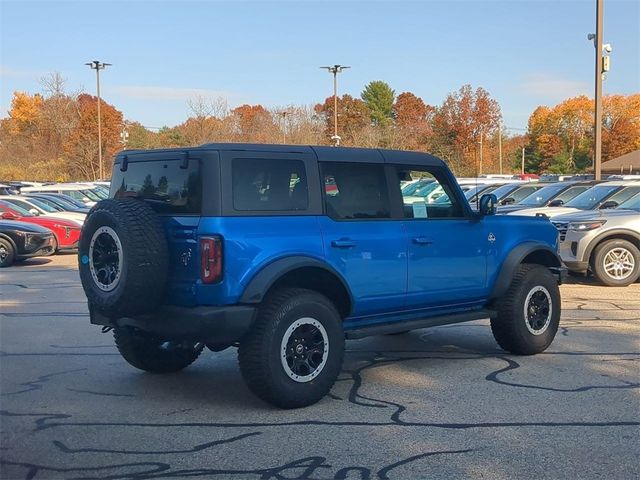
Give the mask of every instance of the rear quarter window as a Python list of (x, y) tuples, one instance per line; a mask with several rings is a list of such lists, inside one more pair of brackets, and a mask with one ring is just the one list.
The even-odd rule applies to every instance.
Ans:
[(143, 161), (128, 162), (127, 170), (123, 172), (116, 166), (112, 177), (111, 194), (114, 198), (125, 198), (129, 197), (144, 199), (156, 212), (176, 215), (183, 214), (199, 214), (201, 210), (201, 186), (200, 163), (195, 159), (190, 159), (187, 168), (181, 168), (182, 161), (177, 160)]

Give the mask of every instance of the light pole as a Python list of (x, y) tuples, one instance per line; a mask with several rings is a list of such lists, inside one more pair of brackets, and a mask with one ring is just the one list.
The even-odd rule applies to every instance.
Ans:
[(283, 144), (286, 144), (286, 116), (292, 114), (292, 112), (288, 111), (283, 111), (278, 113), (282, 116), (282, 121), (283, 139)]
[(350, 66), (345, 66), (337, 64), (333, 66), (325, 66), (319, 68), (326, 69), (328, 72), (333, 74), (334, 96), (334, 135), (330, 138), (335, 141), (335, 146), (339, 146), (341, 138), (338, 135), (337, 116), (338, 118), (337, 103), (337, 74), (341, 72), (346, 69), (351, 68)]
[[(603, 60), (603, 28), (604, 0), (596, 0), (596, 34), (589, 34), (587, 38), (594, 41), (595, 53), (595, 117), (594, 140), (594, 180), (601, 180), (601, 164), (602, 104), (602, 90), (603, 72), (608, 71), (609, 65), (607, 61), (606, 65)], [(611, 53), (610, 45), (607, 52)]]
[(101, 127), (101, 108), (100, 85), (100, 76), (99, 74), (100, 70), (104, 69), (108, 66), (112, 65), (108, 63), (104, 63), (97, 60), (84, 64), (95, 70), (96, 70), (97, 88), (97, 98), (98, 134), (98, 146), (99, 168), (99, 175), (100, 179), (104, 179), (103, 171), (102, 150)]

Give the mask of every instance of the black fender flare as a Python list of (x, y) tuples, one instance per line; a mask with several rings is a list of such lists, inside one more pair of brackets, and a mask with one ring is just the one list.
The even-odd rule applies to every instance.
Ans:
[(349, 296), (350, 304), (353, 305), (353, 298), (351, 290), (342, 275), (329, 265), (315, 258), (303, 256), (290, 256), (273, 261), (262, 268), (250, 281), (247, 285), (242, 294), (239, 301), (240, 303), (251, 304), (260, 303), (263, 299), (265, 294), (275, 282), (287, 273), (299, 268), (310, 267), (320, 268), (332, 274), (339, 280)]
[(608, 239), (618, 238), (623, 235), (625, 236), (634, 238), (640, 247), (640, 234), (634, 231), (622, 228), (614, 229), (604, 232), (593, 238), (585, 250), (585, 255), (583, 260), (590, 263), (591, 256), (596, 247), (603, 241), (610, 240)]
[(556, 251), (546, 244), (534, 242), (525, 242), (513, 248), (504, 261), (494, 285), (490, 298), (492, 300), (500, 297), (505, 294), (508, 289), (515, 274), (516, 270), (526, 257), (533, 253), (540, 252), (551, 261), (542, 264), (550, 268), (562, 266), (562, 262)]

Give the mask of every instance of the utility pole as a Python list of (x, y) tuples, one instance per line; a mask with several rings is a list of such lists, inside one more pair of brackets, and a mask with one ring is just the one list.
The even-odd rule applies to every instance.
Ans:
[(594, 179), (601, 180), (601, 162), (602, 106), (603, 48), (603, 22), (604, 0), (596, 0), (596, 15), (595, 54), (595, 120)]
[(503, 126), (499, 125), (499, 132), (498, 130), (499, 138), (498, 136), (499, 144), (499, 173), (502, 174), (503, 172), (502, 148), (502, 127)]
[(524, 174), (525, 172), (525, 147), (522, 147), (522, 151), (521, 168), (521, 173)]
[(337, 74), (341, 72), (346, 69), (351, 68), (350, 66), (343, 66), (337, 64), (333, 66), (325, 66), (319, 68), (326, 69), (328, 72), (333, 74), (334, 100), (334, 135), (330, 138), (335, 141), (335, 146), (339, 146), (341, 138), (338, 135), (338, 126), (337, 93)]
[(120, 135), (121, 139), (121, 143), (123, 147), (123, 150), (126, 150), (128, 142), (129, 137), (128, 126), (129, 126), (127, 121), (124, 121), (122, 125), (122, 129)]
[(480, 158), (479, 175), (482, 175), (483, 167), (483, 131), (481, 127), (480, 132), (480, 139), (479, 143), (480, 147)]
[(98, 60), (94, 60), (94, 61), (84, 64), (95, 70), (96, 70), (97, 90), (97, 105), (98, 127), (98, 146), (99, 168), (99, 178), (103, 180), (104, 176), (102, 154), (101, 122), (101, 108), (100, 85), (100, 77), (99, 72), (104, 69), (108, 66), (112, 65), (108, 63), (102, 63)]

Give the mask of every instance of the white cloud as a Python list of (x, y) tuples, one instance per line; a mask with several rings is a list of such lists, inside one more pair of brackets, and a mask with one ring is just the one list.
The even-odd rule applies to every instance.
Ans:
[(223, 98), (229, 100), (237, 98), (239, 96), (231, 92), (205, 89), (189, 88), (182, 88), (155, 86), (141, 86), (122, 85), (109, 87), (110, 92), (121, 95), (125, 97), (136, 99), (161, 100), (166, 100), (183, 101), (200, 97), (207, 99), (212, 99)]
[(526, 76), (521, 86), (524, 93), (545, 99), (547, 101), (557, 101), (584, 94), (589, 95), (593, 93), (590, 90), (590, 85), (586, 82), (566, 79), (547, 73), (537, 73)]

